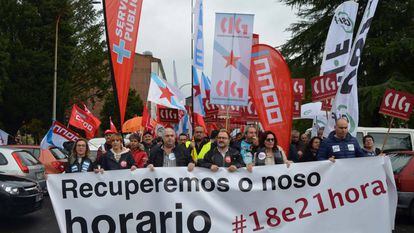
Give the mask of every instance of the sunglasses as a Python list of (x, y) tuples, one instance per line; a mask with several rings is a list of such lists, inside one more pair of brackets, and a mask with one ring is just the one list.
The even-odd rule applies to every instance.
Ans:
[(273, 138), (266, 138), (266, 141), (269, 142), (274, 142), (276, 140)]

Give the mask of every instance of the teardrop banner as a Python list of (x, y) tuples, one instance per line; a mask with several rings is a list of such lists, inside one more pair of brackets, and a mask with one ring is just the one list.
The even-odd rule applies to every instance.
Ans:
[(293, 92), (290, 71), (286, 62), (281, 54), (277, 50), (270, 46), (262, 44), (257, 44), (252, 47), (250, 82), (249, 83), (254, 105), (258, 114), (261, 123), (264, 129), (272, 131), (276, 136), (279, 145), (288, 153), (289, 149), (293, 115)]
[(124, 122), (126, 108), (130, 84), (130, 79), (134, 63), (135, 50), (136, 46), (141, 12), (143, 0), (128, 1), (114, 0), (103, 0), (104, 19), (105, 21), (106, 37), (108, 45), (108, 50), (110, 54), (110, 60), (112, 80), (114, 91), (119, 108), (120, 114), (120, 126), (122, 126)]

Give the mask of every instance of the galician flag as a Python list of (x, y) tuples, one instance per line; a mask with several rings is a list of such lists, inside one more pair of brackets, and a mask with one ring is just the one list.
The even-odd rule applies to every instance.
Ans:
[(200, 80), (199, 80), (196, 68), (194, 66), (192, 67), (193, 71), (193, 112), (200, 115), (205, 116), (205, 113), (203, 105), (202, 96), (202, 89)]
[(151, 73), (151, 80), (149, 90), (148, 98), (147, 100), (152, 102), (169, 108), (178, 109), (186, 111), (184, 106), (185, 100), (182, 93), (176, 88), (175, 88), (165, 80), (161, 79), (159, 76), (154, 73)]

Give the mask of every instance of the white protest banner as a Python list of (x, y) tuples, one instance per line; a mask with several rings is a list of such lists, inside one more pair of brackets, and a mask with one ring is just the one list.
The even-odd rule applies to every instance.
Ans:
[(254, 15), (248, 14), (238, 14), (216, 13), (216, 17), (213, 59), (213, 67), (211, 81), (212, 81), (210, 101), (213, 104), (244, 106), (248, 104), (249, 81), (250, 71), (250, 65), (252, 46), (252, 41), (253, 23)]
[(324, 136), (327, 137), (332, 130), (333, 132), (336, 120), (340, 118), (346, 118), (349, 123), (348, 129), (350, 134), (355, 137), (356, 136), (359, 119), (359, 111), (357, 79), (358, 69), (362, 56), (363, 50), (366, 40), (379, 0), (369, 0), (368, 2), (357, 33), (347, 65), (345, 69), (343, 79), (339, 87), (332, 106), (331, 115), (328, 119), (328, 124), (324, 131)]
[(49, 192), (61, 232), (111, 232), (178, 232), (228, 233), (257, 232), (306, 232), (331, 233), (369, 232), (388, 233), (393, 229), (397, 202), (397, 194), (390, 161), (388, 157), (371, 157), (363, 158), (338, 160), (334, 163), (328, 161), (293, 164), (288, 168), (284, 165), (255, 167), (251, 174), (243, 168), (231, 174), (226, 169), (220, 168), (218, 172), (213, 173), (209, 169), (197, 168), (192, 172), (188, 172), (186, 168), (156, 168), (153, 173), (148, 169), (108, 171), (103, 174), (85, 173), (49, 175), (47, 182)]
[(341, 82), (343, 73), (346, 65), (348, 61), (351, 49), (356, 16), (357, 15), (358, 5), (355, 1), (346, 1), (337, 7), (330, 26), (325, 44), (323, 59), (321, 65), (320, 76), (333, 73), (337, 73), (338, 84)]

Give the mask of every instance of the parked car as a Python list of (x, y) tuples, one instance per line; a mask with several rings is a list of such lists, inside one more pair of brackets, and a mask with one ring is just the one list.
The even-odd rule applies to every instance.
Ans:
[(68, 160), (67, 156), (63, 151), (56, 147), (54, 147), (47, 149), (41, 149), (40, 146), (36, 145), (9, 145), (5, 147), (12, 148), (16, 148), (29, 151), (30, 152), (45, 166), (45, 173), (48, 174), (56, 174), (61, 173), (65, 170), (66, 165), (67, 167)]
[[(387, 141), (384, 147), (384, 152), (399, 151), (414, 151), (414, 129), (402, 128), (391, 128)], [(374, 137), (375, 142), (375, 147), (382, 149), (381, 148), (388, 130), (388, 128), (374, 127), (358, 127), (356, 136), (361, 146), (362, 144), (362, 137), (368, 134)]]
[(18, 176), (10, 175), (0, 172), (0, 215), (6, 216), (10, 216), (21, 215), (33, 212), (40, 209), (42, 206), (43, 198), (43, 194), (42, 190), (40, 186), (36, 181), (26, 178)]
[(43, 190), (47, 190), (46, 189), (45, 168), (44, 167), (39, 160), (34, 157), (30, 152), (16, 148), (10, 148), (0, 147), (0, 171), (1, 171), (7, 174), (15, 175), (24, 177), (32, 179), (38, 182)]
[(408, 212), (414, 222), (414, 151), (402, 151), (400, 152), (393, 152), (388, 154), (392, 163), (393, 170), (396, 184), (398, 193), (398, 208)]

